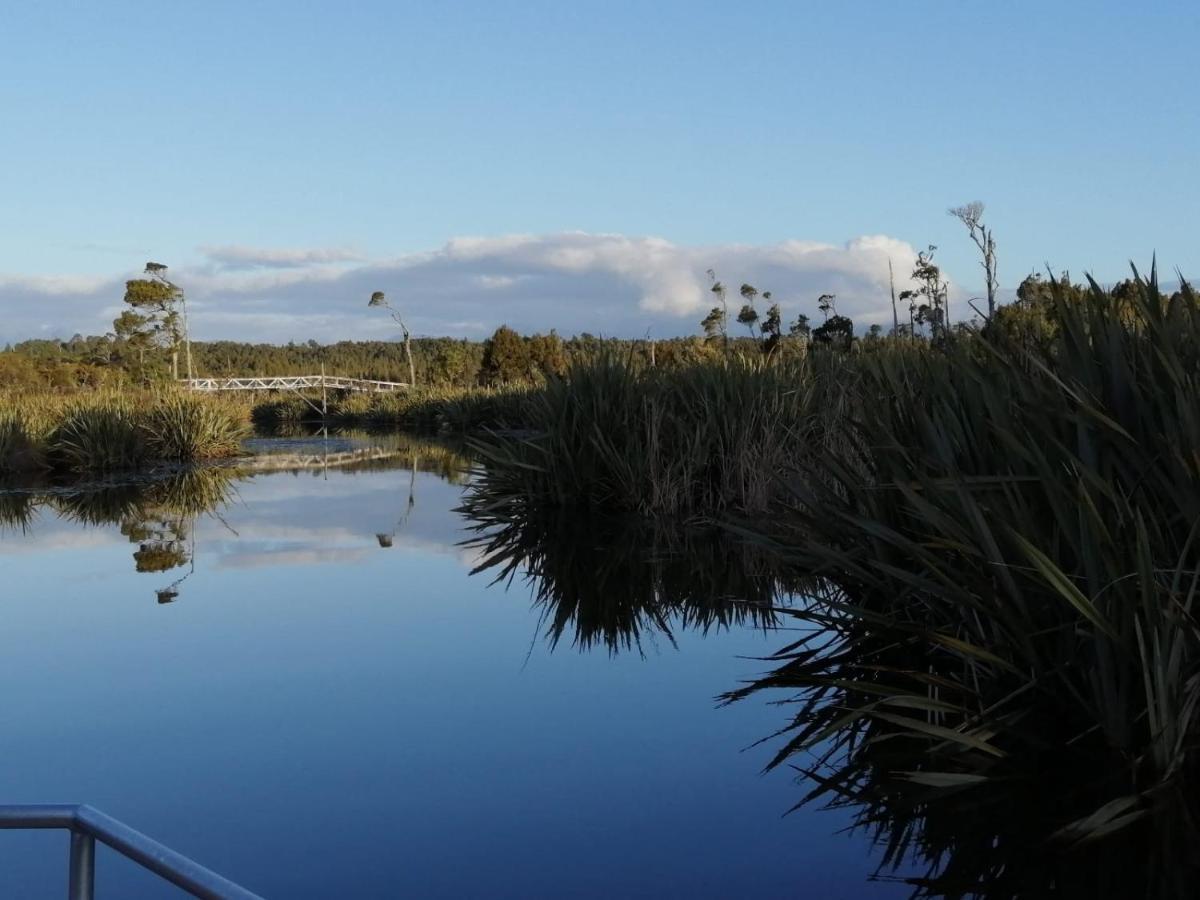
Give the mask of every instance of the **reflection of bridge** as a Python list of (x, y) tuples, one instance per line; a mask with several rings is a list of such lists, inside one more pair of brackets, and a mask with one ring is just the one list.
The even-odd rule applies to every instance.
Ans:
[(366, 447), (349, 450), (326, 452), (264, 453), (248, 457), (239, 458), (229, 463), (230, 467), (245, 473), (266, 473), (280, 471), (296, 471), (308, 469), (342, 467), (395, 459), (401, 455), (400, 451), (381, 447)]
[(408, 383), (379, 381), (326, 375), (234, 378), (211, 378), (183, 379), (180, 383), (192, 390), (206, 392), (235, 391), (296, 391), (315, 388), (319, 389), (340, 390), (363, 393), (388, 393), (408, 388)]

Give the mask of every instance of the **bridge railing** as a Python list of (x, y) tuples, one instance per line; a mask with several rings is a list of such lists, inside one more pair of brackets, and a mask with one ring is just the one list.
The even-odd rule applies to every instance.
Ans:
[(68, 900), (94, 900), (95, 864), (95, 844), (97, 840), (195, 897), (211, 900), (262, 900), (262, 898), (90, 806), (76, 804), (0, 805), (0, 829), (62, 829), (70, 832)]
[(205, 378), (181, 379), (180, 383), (188, 389), (205, 392), (230, 391), (241, 391), (300, 390), (310, 388), (318, 388), (373, 393), (384, 393), (407, 389), (409, 383), (363, 379), (324, 375), (300, 375), (296, 376), (286, 376), (231, 378)]

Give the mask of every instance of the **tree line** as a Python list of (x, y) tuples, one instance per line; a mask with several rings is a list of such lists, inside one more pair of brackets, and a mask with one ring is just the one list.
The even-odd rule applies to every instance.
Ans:
[[(535, 382), (564, 374), (572, 361), (605, 352), (630, 357), (650, 366), (679, 367), (718, 359), (727, 354), (761, 354), (769, 358), (806, 353), (812, 344), (850, 353), (889, 339), (940, 343), (956, 332), (999, 327), (1018, 330), (1026, 341), (1048, 340), (1054, 317), (1047, 315), (1054, 296), (1082, 298), (1088, 289), (1064, 274), (1056, 278), (1031, 274), (1018, 286), (1015, 302), (999, 306), (996, 243), (993, 232), (983, 221), (984, 205), (976, 201), (947, 211), (964, 225), (978, 251), (985, 282), (985, 296), (967, 300), (968, 311), (951, 315), (948, 284), (935, 260), (936, 246), (920, 251), (909, 274), (910, 286), (897, 293), (893, 277), (890, 293), (892, 328), (876, 322), (857, 335), (854, 320), (838, 311), (836, 293), (821, 293), (814, 301), (818, 324), (805, 311), (787, 319), (772, 292), (744, 282), (737, 290), (731, 311), (731, 289), (710, 269), (708, 273), (714, 305), (699, 323), (698, 335), (653, 340), (602, 338), (586, 333), (563, 339), (557, 333), (522, 335), (503, 324), (486, 341), (438, 337), (412, 338), (402, 315), (379, 290), (371, 294), (367, 305), (385, 311), (399, 328), (399, 340), (379, 340), (275, 344), (228, 341), (192, 341), (188, 338), (186, 296), (180, 287), (169, 280), (165, 264), (147, 262), (143, 278), (127, 281), (123, 309), (107, 335), (19, 342), (0, 352), (0, 386), (75, 388), (154, 383), (188, 376), (276, 376), (320, 373), (438, 387), (486, 386), (519, 381)], [(1135, 294), (1136, 283), (1127, 280), (1112, 288), (1114, 298)]]

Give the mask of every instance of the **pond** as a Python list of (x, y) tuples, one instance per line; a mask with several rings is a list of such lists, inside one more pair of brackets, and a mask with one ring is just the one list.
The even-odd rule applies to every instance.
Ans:
[[(637, 546), (619, 556), (586, 525), (558, 530), (573, 572), (546, 583), (562, 552), (530, 581), (520, 566), (498, 582), (504, 563), (472, 575), (487, 554), (459, 512), (464, 481), (452, 454), (391, 455), (398, 445), (345, 440), (258, 442), (261, 459), (250, 474), (213, 473), (73, 494), (41, 490), (4, 494), (0, 506), (5, 627), (0, 632), (0, 797), (5, 802), (87, 802), (266, 897), (761, 897), (884, 898), (908, 895), (905, 885), (868, 880), (878, 861), (865, 835), (842, 833), (850, 814), (807, 807), (785, 816), (804, 791), (786, 767), (762, 774), (775, 747), (754, 744), (782, 727), (785, 714), (759, 697), (720, 707), (715, 698), (768, 668), (760, 658), (792, 639), (770, 615), (753, 608), (670, 603), (657, 610), (639, 606)], [(0, 833), (0, 876), (4, 896), (60, 896), (65, 886), (66, 840), (62, 833)], [(97, 874), (98, 896), (178, 896), (152, 877), (102, 847)], [(670, 589), (670, 566), (656, 570), (658, 592)]]

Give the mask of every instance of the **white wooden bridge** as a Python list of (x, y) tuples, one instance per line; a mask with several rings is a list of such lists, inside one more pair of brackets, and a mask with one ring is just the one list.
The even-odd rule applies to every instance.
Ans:
[(370, 380), (326, 375), (312, 375), (268, 377), (182, 379), (181, 383), (188, 389), (203, 392), (246, 391), (298, 391), (310, 389), (336, 390), (363, 393), (389, 393), (409, 388), (407, 383)]

